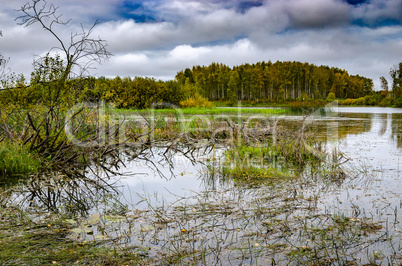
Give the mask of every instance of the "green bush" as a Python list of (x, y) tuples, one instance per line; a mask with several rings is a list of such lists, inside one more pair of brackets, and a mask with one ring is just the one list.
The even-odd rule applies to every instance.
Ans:
[(329, 93), (326, 99), (328, 102), (331, 102), (335, 100), (336, 99), (335, 95), (336, 94), (332, 92), (330, 93)]
[(394, 102), (395, 106), (400, 107), (402, 107), (402, 97), (397, 98)]
[(365, 98), (361, 97), (359, 98), (354, 100), (354, 104), (359, 105), (364, 105), (366, 103)]
[(373, 94), (374, 95), (368, 95), (364, 96), (364, 99), (365, 105), (371, 105), (373, 106), (378, 104), (379, 102), (378, 98), (377, 96)]
[(388, 97), (387, 97), (383, 99), (382, 99), (380, 103), (379, 102), (379, 106), (384, 107), (388, 106), (392, 106), (392, 98)]

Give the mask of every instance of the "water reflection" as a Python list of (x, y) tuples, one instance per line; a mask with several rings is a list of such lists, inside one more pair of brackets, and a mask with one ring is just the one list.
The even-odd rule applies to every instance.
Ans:
[(392, 135), (397, 144), (398, 149), (399, 148), (402, 148), (402, 114), (391, 114), (391, 119), (390, 117), (391, 123), (391, 125)]
[(24, 207), (33, 207), (57, 213), (62, 213), (71, 217), (85, 216), (89, 214), (109, 207), (107, 201), (115, 201), (119, 204), (140, 207), (146, 207), (147, 203), (140, 204), (144, 198), (152, 195), (157, 198), (159, 190), (162, 195), (171, 195), (167, 198), (175, 197), (175, 193), (184, 189), (197, 191), (205, 184), (200, 173), (205, 162), (207, 155), (211, 153), (212, 146), (176, 145), (167, 144), (156, 147), (145, 146), (137, 148), (125, 148), (115, 151), (111, 158), (81, 169), (67, 168), (57, 172), (48, 173), (30, 178), (17, 185), (6, 184), (2, 200), (17, 203)]

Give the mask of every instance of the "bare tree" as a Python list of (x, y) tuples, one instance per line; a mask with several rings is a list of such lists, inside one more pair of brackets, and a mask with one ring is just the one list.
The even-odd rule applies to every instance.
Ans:
[[(0, 52), (0, 81), (3, 82), (3, 81), (7, 75), (8, 75), (10, 71), (7, 65), (9, 61), (9, 59), (6, 59)], [(3, 37), (2, 32), (0, 29), (0, 37)], [(0, 90), (3, 90), (1, 87)]]
[[(70, 37), (68, 41), (64, 41), (60, 35), (55, 31), (54, 27), (57, 25), (67, 26), (71, 19), (64, 21), (61, 19), (62, 15), (58, 11), (58, 7), (44, 0), (32, 0), (32, 2), (28, 2), (18, 10), (24, 14), (16, 19), (22, 21), (18, 24), (26, 27), (36, 23), (38, 23), (56, 39), (59, 44), (59, 46), (51, 48), (49, 52), (53, 50), (58, 50), (63, 53), (66, 61), (62, 81), (67, 80), (72, 74), (81, 75), (93, 67), (94, 62), (100, 64), (103, 60), (107, 60), (112, 54), (107, 49), (107, 42), (99, 37), (97, 38), (92, 38), (91, 36), (95, 27), (100, 23), (97, 21), (86, 31), (81, 23), (81, 31), (76, 33), (71, 33)], [(78, 69), (78, 74), (73, 71), (74, 67)], [(36, 62), (40, 64), (42, 58), (39, 58)]]

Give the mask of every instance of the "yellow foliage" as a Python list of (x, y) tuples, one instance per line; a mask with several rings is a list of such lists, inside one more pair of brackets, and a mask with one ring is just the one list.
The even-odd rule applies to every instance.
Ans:
[(180, 102), (180, 106), (183, 107), (201, 107), (208, 108), (212, 107), (212, 103), (207, 100), (209, 99), (203, 98), (201, 95), (197, 94), (193, 95), (195, 96), (191, 96), (185, 100)]
[(345, 105), (349, 105), (353, 104), (353, 100), (349, 98), (345, 100), (344, 100), (342, 104)]

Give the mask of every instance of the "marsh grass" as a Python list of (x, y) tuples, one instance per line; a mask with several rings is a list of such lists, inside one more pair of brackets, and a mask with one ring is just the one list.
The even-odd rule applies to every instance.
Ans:
[[(295, 131), (291, 131), (279, 127), (273, 128), (269, 131), (269, 136), (261, 136), (257, 133), (260, 129), (254, 127), (248, 130), (244, 137), (232, 142), (228, 149), (224, 152), (224, 156), (221, 165), (220, 173), (224, 176), (230, 176), (238, 180), (251, 182), (256, 181), (264, 181), (285, 180), (299, 176), (305, 167), (315, 168), (319, 168), (326, 164), (328, 155), (323, 149), (320, 141), (316, 140), (313, 135), (305, 132)], [(333, 167), (333, 173), (340, 167)]]
[[(142, 211), (134, 209), (121, 216), (120, 222), (104, 219), (99, 220), (103, 227), (102, 234), (109, 236), (120, 249), (130, 246), (135, 247), (131, 251), (133, 255), (143, 250), (143, 263), (162, 265), (174, 264), (179, 265), (212, 265), (230, 263), (235, 264), (268, 265), (272, 264), (311, 265), (347, 265), (380, 264), (386, 260), (391, 264), (398, 265), (401, 261), (397, 256), (402, 250), (383, 221), (378, 221), (361, 213), (348, 214), (343, 212), (336, 212), (320, 208), (320, 187), (317, 193), (310, 194), (297, 188), (317, 181), (302, 179), (290, 179), (286, 182), (259, 186), (252, 189), (236, 191), (229, 189), (218, 192), (208, 191), (186, 198), (179, 197), (173, 204), (163, 204), (155, 205), (149, 200), (150, 207)], [(393, 251), (378, 252), (382, 245), (395, 247)], [(92, 239), (93, 235), (80, 234), (80, 241)]]
[(32, 173), (38, 170), (41, 164), (40, 160), (33, 153), (29, 151), (28, 147), (25, 146), (18, 142), (1, 141), (0, 144), (0, 174), (4, 176), (27, 174)]
[(223, 178), (228, 177), (233, 178), (235, 182), (243, 184), (254, 184), (257, 182), (270, 182), (282, 180), (281, 181), (285, 180), (296, 177), (290, 173), (286, 172), (271, 167), (261, 168), (263, 167), (251, 166), (236, 165), (234, 166), (222, 166), (221, 171)]
[(95, 242), (91, 241), (85, 242), (77, 242), (66, 238), (72, 226), (65, 222), (57, 216), (47, 216), (36, 222), (31, 219), (29, 214), (15, 207), (3, 206), (0, 210), (1, 215), (0, 224), (0, 264), (5, 265), (50, 265), (54, 264), (61, 265), (113, 265), (132, 264), (141, 264), (142, 259), (140, 255), (129, 253), (111, 248), (104, 247), (104, 242)]

